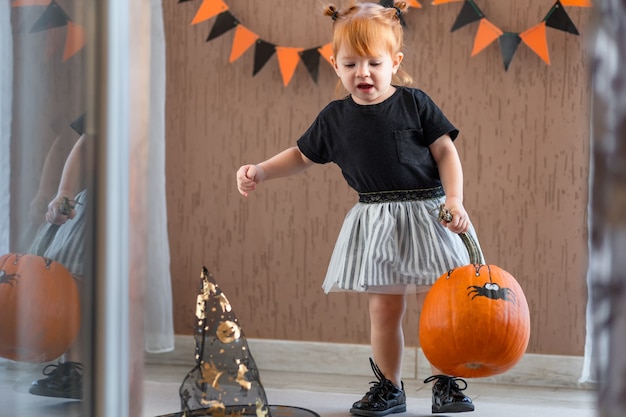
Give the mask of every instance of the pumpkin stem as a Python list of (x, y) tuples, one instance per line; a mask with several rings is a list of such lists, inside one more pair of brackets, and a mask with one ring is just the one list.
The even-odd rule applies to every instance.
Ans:
[(471, 264), (478, 265), (484, 263), (484, 259), (481, 251), (473, 236), (468, 233), (460, 233), (459, 235), (465, 246), (468, 251), (469, 256)]
[[(484, 262), (484, 258), (480, 249), (477, 243), (472, 235), (468, 233), (460, 233), (459, 235), (465, 246), (468, 252), (471, 264), (478, 265)], [(440, 204), (440, 211), (438, 216), (439, 220), (442, 220), (448, 222), (452, 222), (452, 215), (450, 211), (446, 209), (444, 204)]]

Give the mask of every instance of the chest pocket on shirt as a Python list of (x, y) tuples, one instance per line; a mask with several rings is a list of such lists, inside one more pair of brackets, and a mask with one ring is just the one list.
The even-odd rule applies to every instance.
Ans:
[(422, 129), (409, 129), (411, 130), (395, 131), (393, 132), (396, 143), (398, 159), (401, 163), (409, 165), (419, 165), (427, 161), (430, 157), (430, 153), (428, 148), (421, 145), (422, 135)]

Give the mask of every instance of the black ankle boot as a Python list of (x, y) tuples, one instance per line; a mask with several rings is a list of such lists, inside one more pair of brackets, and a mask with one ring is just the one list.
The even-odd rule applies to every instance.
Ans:
[(43, 373), (46, 377), (33, 382), (29, 390), (30, 394), (52, 397), (58, 397), (74, 399), (82, 399), (83, 395), (82, 390), (82, 383), (83, 365), (77, 362), (60, 362), (57, 364), (52, 364), (48, 365), (43, 369)]
[[(470, 398), (466, 396), (461, 392), (467, 388), (467, 384), (465, 380), (458, 378), (442, 375), (434, 375), (423, 381), (426, 383), (436, 381), (432, 389), (432, 413), (450, 413), (474, 411), (474, 406)], [(460, 388), (456, 381), (464, 383), (463, 388)]]
[(372, 417), (378, 417), (393, 413), (400, 413), (406, 411), (406, 398), (403, 385), (399, 388), (384, 376), (376, 364), (370, 359), (370, 363), (375, 376), (377, 377), (378, 381), (372, 381), (370, 390), (364, 395), (362, 399), (354, 403), (349, 413), (361, 416)]

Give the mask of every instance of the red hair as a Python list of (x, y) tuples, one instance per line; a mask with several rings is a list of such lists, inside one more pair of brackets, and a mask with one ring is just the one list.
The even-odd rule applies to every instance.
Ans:
[[(374, 56), (384, 51), (393, 56), (403, 50), (403, 29), (399, 15), (409, 7), (405, 1), (394, 1), (394, 7), (385, 7), (376, 3), (360, 3), (352, 0), (343, 8), (339, 9), (333, 4), (327, 5), (324, 9), (324, 14), (334, 19), (332, 49), (333, 53), (336, 57), (341, 47), (345, 46), (361, 56)], [(393, 81), (398, 84), (407, 85), (411, 84), (414, 79), (400, 67), (394, 77)]]

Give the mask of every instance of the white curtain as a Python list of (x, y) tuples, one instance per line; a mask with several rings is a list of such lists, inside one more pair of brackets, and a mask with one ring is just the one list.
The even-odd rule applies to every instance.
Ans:
[(130, 31), (129, 60), (130, 142), (130, 195), (128, 208), (130, 215), (129, 235), (130, 249), (130, 289), (131, 314), (138, 318), (142, 307), (144, 320), (141, 327), (131, 327), (131, 349), (137, 349), (142, 342), (146, 352), (159, 353), (174, 350), (170, 260), (167, 227), (165, 164), (165, 42), (161, 0), (143, 0), (128, 3), (130, 16), (144, 16), (148, 18), (133, 23)]
[(162, 4), (162, 0), (151, 0), (151, 17), (150, 98), (149, 141), (147, 150), (144, 154), (147, 159), (145, 163), (146, 168), (145, 189), (147, 193), (146, 200), (147, 248), (145, 292), (145, 343), (146, 351), (153, 353), (170, 351), (174, 349), (174, 339), (169, 247), (168, 239), (165, 185), (165, 82), (166, 78), (165, 43)]
[[(10, 18), (10, 1), (0, 1), (0, 122), (0, 149), (5, 150), (0, 153), (0, 195), (5, 196), (10, 196), (10, 152), (7, 151), (10, 147), (11, 120), (12, 108), (12, 99), (13, 45)], [(0, 255), (10, 252), (9, 251), (10, 198), (0, 198)]]
[[(593, 283), (594, 275), (600, 271), (605, 260), (601, 253), (594, 253), (590, 235), (588, 239), (589, 259), (587, 278), (588, 298), (586, 312), (586, 336), (585, 341), (583, 367), (579, 383), (589, 383), (593, 384), (597, 383), (597, 364), (599, 363), (600, 357), (597, 352), (600, 347), (606, 354), (606, 338), (597, 341), (594, 335), (594, 315), (593, 311), (595, 307), (594, 302), (594, 288)], [(588, 206), (588, 230), (591, 235), (592, 223), (591, 219), (593, 215), (591, 197)], [(590, 178), (593, 178), (593, 173), (594, 169), (593, 162), (593, 139), (590, 149)], [(592, 197), (591, 182), (590, 180), (589, 196)]]

